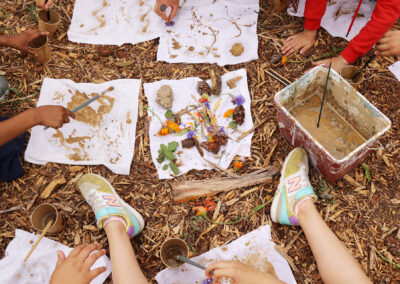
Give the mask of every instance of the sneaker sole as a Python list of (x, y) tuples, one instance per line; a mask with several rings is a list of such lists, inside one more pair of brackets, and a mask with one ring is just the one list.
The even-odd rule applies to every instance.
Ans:
[(123, 205), (123, 209), (127, 210), (138, 220), (139, 224), (141, 227), (140, 231), (144, 230), (145, 224), (144, 220), (141, 214), (131, 206), (128, 204), (123, 200), (122, 200), (116, 192), (114, 188), (109, 182), (108, 180), (99, 175), (95, 174), (89, 174), (87, 175), (92, 175), (100, 178), (108, 185), (113, 193), (116, 197), (119, 202)]

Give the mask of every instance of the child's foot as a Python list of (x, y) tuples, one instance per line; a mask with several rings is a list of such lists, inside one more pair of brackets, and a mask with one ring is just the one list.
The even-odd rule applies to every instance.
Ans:
[(141, 215), (136, 210), (126, 203), (118, 196), (113, 187), (108, 181), (99, 175), (91, 174), (86, 174), (78, 181), (78, 185), (81, 192), (85, 199), (92, 208), (95, 214), (97, 222), (97, 226), (102, 229), (105, 224), (104, 223), (115, 220), (121, 220), (126, 227), (126, 231), (131, 238), (137, 235), (144, 227), (144, 221)]
[(304, 31), (298, 34), (291, 36), (287, 39), (286, 40), (282, 48), (282, 53), (286, 55), (289, 55), (299, 50), (301, 55), (314, 45), (315, 39), (316, 41), (317, 30), (307, 30), (305, 29)]
[(308, 176), (308, 159), (307, 152), (301, 148), (296, 148), (290, 152), (283, 165), (281, 173), (280, 182), (271, 207), (271, 217), (273, 222), (289, 225), (299, 225), (298, 207), (304, 200), (311, 199), (315, 202), (317, 198), (310, 184)]

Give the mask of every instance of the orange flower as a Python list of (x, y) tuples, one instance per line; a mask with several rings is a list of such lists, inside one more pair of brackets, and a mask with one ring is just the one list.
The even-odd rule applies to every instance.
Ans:
[(158, 133), (158, 135), (163, 136), (164, 136), (169, 134), (169, 129), (166, 127), (162, 128)]
[(197, 207), (193, 207), (193, 211), (197, 211), (197, 214), (195, 215), (199, 216), (207, 214), (207, 208), (203, 206), (195, 206)]
[(234, 111), (234, 110), (235, 109), (230, 109), (224, 113), (224, 118), (232, 117), (230, 116), (233, 115)]
[(179, 125), (172, 121), (168, 120), (167, 119), (166, 124), (168, 129), (172, 130), (172, 132), (180, 132), (181, 130), (179, 126)]
[(205, 204), (204, 204), (208, 212), (209, 211), (210, 211), (216, 208), (216, 203), (210, 199), (212, 198), (210, 197), (208, 197), (205, 202)]
[(240, 161), (236, 160), (238, 161), (234, 161), (233, 166), (235, 170), (236, 171), (242, 168), (243, 164), (243, 163), (244, 162)]
[(281, 63), (282, 61), (282, 65), (286, 66), (287, 62), (287, 57), (288, 56), (284, 55), (282, 57)]

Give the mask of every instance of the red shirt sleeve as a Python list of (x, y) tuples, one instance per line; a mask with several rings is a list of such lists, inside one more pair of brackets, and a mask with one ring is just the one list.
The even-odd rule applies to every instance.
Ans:
[(400, 15), (400, 0), (377, 0), (375, 8), (369, 21), (356, 37), (353, 38), (341, 54), (349, 63), (353, 63), (357, 58), (367, 53), (377, 42), (394, 24)]
[(328, 0), (306, 0), (304, 15), (305, 20), (304, 24), (304, 28), (308, 30), (315, 30), (320, 28), (320, 26), (321, 20), (325, 12)]

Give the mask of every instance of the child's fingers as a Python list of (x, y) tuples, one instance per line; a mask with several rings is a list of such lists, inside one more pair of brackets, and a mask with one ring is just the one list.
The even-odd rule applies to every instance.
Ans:
[(81, 244), (81, 245), (76, 246), (71, 252), (69, 255), (69, 257), (72, 256), (70, 257), (74, 257), (78, 255), (82, 249), (83, 249), (87, 246), (85, 244)]
[(213, 276), (214, 282), (218, 282), (217, 283), (224, 277), (233, 278), (231, 279), (235, 280), (236, 272), (236, 271), (238, 271), (233, 268), (222, 268), (224, 269), (220, 269), (214, 270), (214, 272)]
[(64, 253), (63, 252), (59, 250), (58, 252), (57, 250), (57, 254), (58, 258), (56, 265), (56, 268), (64, 262), (66, 258)]
[(101, 257), (105, 254), (106, 251), (103, 249), (98, 251), (97, 251), (89, 256), (85, 261), (84, 266), (85, 264), (86, 268), (90, 270), (90, 269), (95, 262)]
[(70, 117), (75, 118), (75, 114), (71, 111), (67, 109), (65, 109), (66, 114)]
[(84, 262), (93, 251), (100, 248), (100, 245), (96, 243), (88, 245), (83, 249), (82, 249), (80, 253), (77, 257), (78, 258), (83, 262)]
[(168, 21), (170, 21), (176, 16), (179, 6), (177, 5), (173, 6), (172, 7), (171, 5), (172, 9), (170, 16), (168, 17)]
[(106, 267), (98, 267), (100, 268), (96, 268), (92, 270), (90, 270), (89, 275), (90, 279), (92, 280), (102, 273), (106, 271)]
[(386, 36), (383, 37), (383, 38), (379, 40), (379, 44), (381, 44), (379, 45), (387, 43), (391, 41), (390, 37)]

